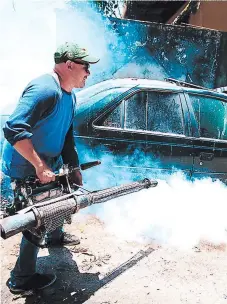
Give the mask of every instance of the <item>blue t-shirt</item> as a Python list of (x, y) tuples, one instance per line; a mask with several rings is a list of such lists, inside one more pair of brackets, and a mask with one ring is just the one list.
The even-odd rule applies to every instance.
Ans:
[[(35, 79), (28, 84), (24, 91), (14, 112), (6, 123), (3, 129), (5, 137), (8, 140), (4, 142), (2, 157), (2, 171), (11, 177), (16, 178), (22, 178), (26, 176), (35, 174), (35, 169), (28, 161), (15, 150), (13, 146), (16, 142), (27, 138), (31, 139), (36, 152), (47, 164), (53, 170), (58, 170), (63, 161), (61, 155), (67, 144), (73, 151), (66, 151), (73, 154), (67, 158), (72, 161), (70, 165), (77, 165), (78, 160), (77, 153), (74, 147), (72, 127), (76, 104), (75, 95), (67, 92), (63, 90), (51, 74), (46, 74)], [(65, 143), (67, 138), (70, 143)]]

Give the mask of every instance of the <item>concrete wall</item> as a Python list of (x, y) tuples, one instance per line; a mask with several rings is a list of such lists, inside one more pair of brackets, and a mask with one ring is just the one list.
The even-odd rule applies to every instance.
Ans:
[(199, 10), (195, 14), (190, 17), (189, 22), (192, 26), (193, 25), (204, 27), (211, 29), (214, 29), (227, 32), (227, 1), (201, 1)]
[[(226, 16), (227, 12), (227, 1), (200, 1), (200, 3), (196, 12), (191, 14), (187, 23), (193, 26), (204, 27), (208, 29), (212, 29), (227, 32), (227, 20)], [(167, 22), (167, 24), (171, 24), (180, 13), (187, 7), (188, 3), (188, 0), (183, 6), (179, 8), (179, 9)]]

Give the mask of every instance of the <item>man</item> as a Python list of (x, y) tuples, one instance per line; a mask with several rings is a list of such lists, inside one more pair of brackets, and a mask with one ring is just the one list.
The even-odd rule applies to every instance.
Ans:
[[(13, 179), (19, 179), (34, 175), (38, 177), (41, 183), (47, 183), (55, 180), (55, 172), (59, 170), (63, 163), (74, 167), (78, 167), (79, 163), (77, 152), (74, 145), (73, 132), (73, 121), (75, 109), (75, 98), (72, 93), (72, 88), (83, 88), (87, 78), (90, 74), (89, 65), (96, 63), (100, 60), (90, 56), (87, 50), (82, 48), (75, 44), (69, 43), (65, 43), (58, 48), (54, 55), (55, 65), (52, 73), (43, 75), (31, 81), (24, 90), (17, 106), (15, 110), (6, 123), (3, 129), (6, 141), (3, 147), (2, 162), (2, 169), (3, 173)], [(21, 243), (19, 256), (15, 266), (11, 273), (11, 277), (8, 285), (12, 293), (33, 294), (35, 290), (39, 290), (51, 285), (56, 280), (56, 276), (52, 274), (40, 274), (36, 273), (36, 265), (38, 248), (23, 237)], [(47, 241), (50, 245), (79, 244), (78, 239), (69, 238), (60, 228), (48, 235)], [(77, 184), (82, 185), (82, 177), (79, 170), (73, 173), (73, 181)]]

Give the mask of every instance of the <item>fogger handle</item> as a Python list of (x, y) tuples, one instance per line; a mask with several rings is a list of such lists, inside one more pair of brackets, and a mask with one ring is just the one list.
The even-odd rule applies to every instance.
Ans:
[(86, 163), (80, 165), (80, 169), (83, 170), (89, 169), (90, 168), (101, 164), (101, 161), (95, 161)]
[(37, 223), (35, 215), (31, 210), (30, 212), (22, 214), (18, 214), (13, 216), (2, 220), (2, 222), (0, 225), (1, 237), (4, 239), (6, 239), (16, 234), (25, 230), (26, 229), (31, 229), (31, 228), (36, 226)]

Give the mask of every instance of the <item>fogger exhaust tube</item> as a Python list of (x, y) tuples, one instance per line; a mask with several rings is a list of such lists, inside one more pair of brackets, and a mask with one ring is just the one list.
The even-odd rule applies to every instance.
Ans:
[(2, 220), (2, 222), (0, 225), (1, 237), (4, 239), (6, 239), (19, 233), (23, 231), (23, 230), (30, 229), (36, 226), (37, 222), (35, 215), (33, 212), (27, 212), (29, 213), (22, 214), (18, 214)]
[(105, 202), (116, 198), (122, 196), (142, 190), (148, 188), (157, 186), (158, 182), (156, 181), (152, 181), (147, 178), (143, 180), (119, 186), (93, 192), (88, 194), (78, 195), (74, 193), (39, 203), (31, 207), (31, 208), (28, 212), (7, 217), (1, 221), (0, 225), (1, 233), (1, 238), (6, 239), (27, 229), (36, 228), (40, 227), (44, 222), (45, 217), (52, 218), (55, 220), (63, 212), (67, 212), (73, 214), (77, 212), (81, 209), (85, 208), (91, 205)]
[(132, 193), (137, 192), (144, 189), (152, 187), (156, 187), (158, 183), (157, 181), (152, 181), (146, 178), (144, 180), (131, 183), (106, 189), (92, 192), (91, 194), (78, 196), (77, 199), (79, 209), (82, 209), (94, 204), (104, 203), (104, 202)]

